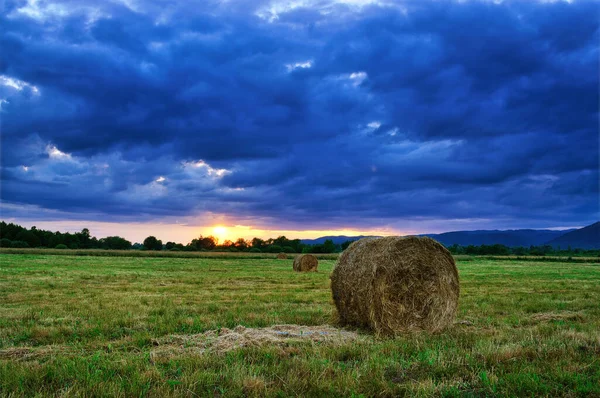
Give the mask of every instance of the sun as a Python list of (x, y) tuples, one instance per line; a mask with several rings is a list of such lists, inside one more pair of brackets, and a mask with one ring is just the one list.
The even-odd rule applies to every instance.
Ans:
[(220, 226), (215, 226), (212, 231), (216, 238), (217, 237), (221, 242), (225, 240), (227, 240), (226, 239), (228, 235), (228, 230), (226, 227)]

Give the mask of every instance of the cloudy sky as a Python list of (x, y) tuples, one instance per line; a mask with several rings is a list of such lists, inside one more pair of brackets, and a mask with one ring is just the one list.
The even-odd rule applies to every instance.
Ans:
[(290, 237), (318, 236), (327, 233), (398, 233), (437, 232), (461, 229), (553, 228), (584, 226), (599, 219), (599, 3), (594, 1), (518, 1), (256, 0), (186, 1), (6, 0), (0, 15), (1, 219), (28, 225), (73, 231), (88, 226), (96, 236), (119, 234), (140, 241), (149, 231), (161, 238), (185, 241), (218, 225), (229, 227), (229, 237), (286, 234)]

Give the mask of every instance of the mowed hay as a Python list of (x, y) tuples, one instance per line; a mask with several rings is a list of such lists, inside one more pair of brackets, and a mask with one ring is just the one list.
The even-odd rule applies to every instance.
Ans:
[(318, 259), (314, 255), (308, 254), (303, 254), (298, 256), (294, 258), (293, 267), (294, 271), (301, 272), (316, 272), (318, 267)]
[(280, 253), (277, 255), (277, 259), (287, 259), (287, 255), (284, 253)]
[(351, 244), (341, 255), (331, 275), (331, 287), (334, 301), (337, 308), (341, 323), (370, 328), (378, 334), (389, 335), (406, 332), (423, 330), (433, 332), (440, 331), (453, 322), (457, 310), (459, 294), (459, 282), (457, 269), (453, 258), (449, 251), (439, 243), (429, 237), (385, 237), (362, 239)]

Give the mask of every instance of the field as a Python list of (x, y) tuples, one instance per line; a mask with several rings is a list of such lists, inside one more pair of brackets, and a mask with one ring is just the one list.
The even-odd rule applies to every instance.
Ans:
[(206, 258), (105, 257), (31, 254), (0, 254), (0, 396), (60, 395), (65, 396), (341, 396), (600, 396), (600, 265), (589, 262), (541, 262), (512, 259), (458, 258), (462, 295), (456, 323), (451, 329), (439, 335), (417, 334), (388, 339), (376, 338), (364, 332), (333, 335), (330, 341), (308, 338), (309, 328), (301, 338), (286, 338), (271, 344), (261, 341), (244, 347), (210, 344), (240, 325), (250, 328), (262, 328), (280, 324), (319, 326), (336, 322), (328, 284), (334, 260), (322, 259), (319, 273), (298, 274), (291, 271), (291, 260), (240, 257)]

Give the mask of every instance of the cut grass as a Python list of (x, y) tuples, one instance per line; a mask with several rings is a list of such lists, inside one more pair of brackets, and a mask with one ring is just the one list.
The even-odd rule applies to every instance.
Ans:
[[(248, 258), (259, 259), (275, 259), (279, 253), (228, 252), (217, 252), (209, 251), (205, 252), (169, 251), (121, 250), (87, 249), (72, 249), (28, 248), (0, 248), (0, 254), (46, 255), (108, 257), (125, 257), (146, 258), (150, 257), (165, 258), (205, 258), (238, 259)], [(600, 257), (578, 256), (521, 256), (505, 255), (501, 256), (481, 255), (453, 255), (457, 261), (473, 261), (477, 262), (481, 260), (506, 261), (537, 262), (586, 263), (600, 263)], [(340, 253), (311, 253), (320, 260), (336, 260)], [(285, 253), (288, 259), (292, 259), (300, 254), (297, 253)]]
[[(247, 258), (262, 259), (275, 259), (279, 253), (230, 252), (198, 251), (175, 251), (127, 250), (82, 249), (70, 249), (66, 250), (62, 249), (38, 248), (0, 248), (0, 254), (48, 255), (73, 256), (116, 257), (140, 257), (145, 258), (149, 257), (168, 258), (210, 258), (233, 259)], [(337, 259), (338, 253), (328, 253), (326, 254), (313, 254), (320, 259)], [(286, 253), (287, 259), (292, 259), (299, 254), (296, 253)]]
[(0, 258), (0, 396), (68, 395), (103, 396), (518, 396), (600, 396), (600, 267), (590, 263), (500, 261), (477, 258), (458, 262), (461, 281), (461, 297), (457, 325), (438, 335), (418, 334), (391, 339), (374, 339), (367, 334), (357, 341), (334, 344), (291, 341), (288, 347), (270, 346), (238, 348), (224, 353), (175, 350), (170, 355), (152, 356), (156, 341), (174, 335), (189, 335), (241, 325), (255, 328), (281, 324), (318, 325), (331, 323), (335, 319), (328, 279), (334, 260), (321, 260), (318, 273), (299, 274), (292, 271), (291, 260), (239, 258), (141, 258), (2, 254)]

